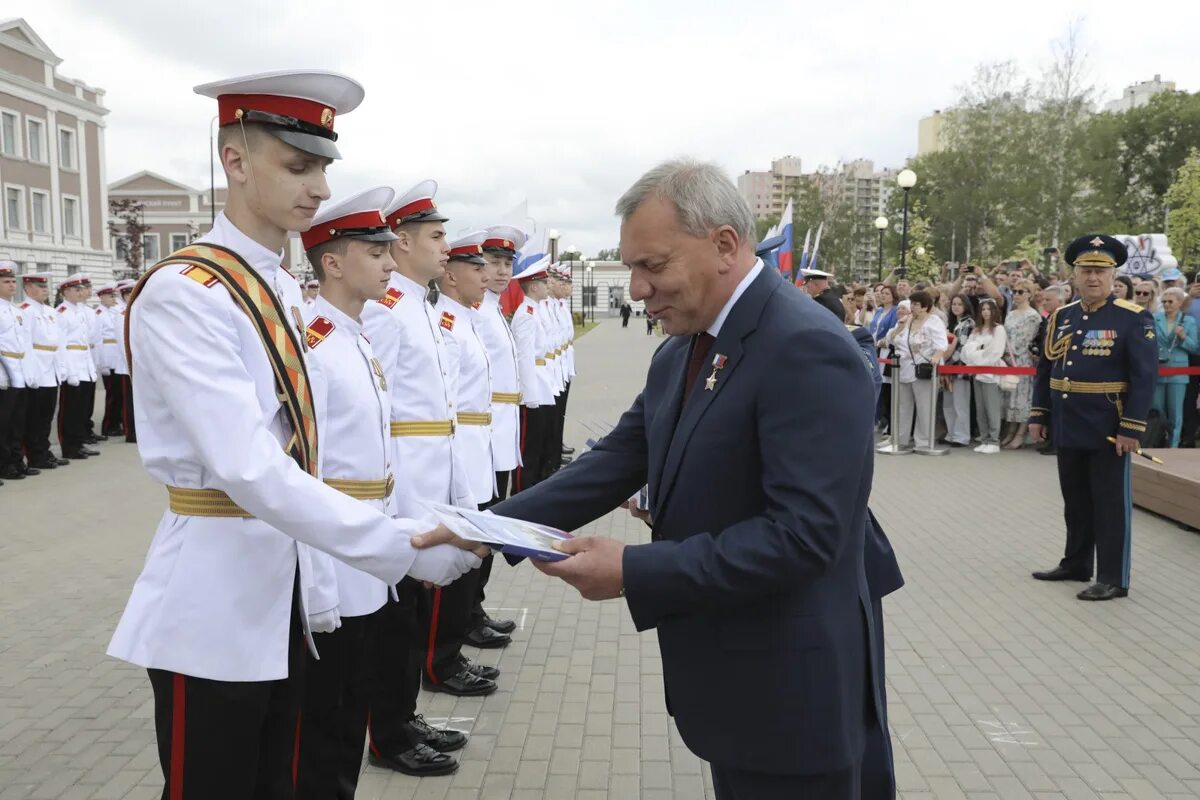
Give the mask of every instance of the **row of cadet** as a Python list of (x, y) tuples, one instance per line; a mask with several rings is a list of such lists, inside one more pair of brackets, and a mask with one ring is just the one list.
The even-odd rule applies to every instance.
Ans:
[[(0, 261), (0, 480), (19, 480), (101, 454), (91, 446), (115, 436), (135, 441), (128, 365), (124, 344), (125, 301), (135, 285), (129, 280), (98, 289), (99, 307), (88, 304), (94, 290), (88, 276), (73, 274), (58, 285), (58, 305), (50, 305), (51, 281), (49, 273), (28, 273), (18, 276), (15, 261)], [(96, 385), (101, 380), (105, 390), (105, 406), (99, 433), (95, 431)], [(19, 305), (14, 301), (18, 279), (26, 297)], [(61, 456), (51, 451), (51, 427), (61, 449)]]

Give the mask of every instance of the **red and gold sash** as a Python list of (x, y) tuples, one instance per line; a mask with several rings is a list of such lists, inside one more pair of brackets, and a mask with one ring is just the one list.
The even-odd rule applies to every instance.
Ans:
[[(301, 345), (280, 301), (258, 273), (231, 250), (213, 244), (194, 244), (172, 253), (149, 269), (135, 285), (127, 306), (129, 311), (148, 278), (161, 268), (174, 265), (186, 265), (185, 273), (203, 285), (212, 286), (214, 281), (222, 284), (236, 303), (245, 313), (258, 332), (275, 375), (277, 395), (289, 418), (294, 435), (284, 448), (304, 470), (315, 477), (317, 473), (317, 429), (311, 387), (302, 356)], [(126, 334), (125, 345), (131, 378), (134, 366), (129, 334), (131, 314), (127, 312), (125, 318)]]

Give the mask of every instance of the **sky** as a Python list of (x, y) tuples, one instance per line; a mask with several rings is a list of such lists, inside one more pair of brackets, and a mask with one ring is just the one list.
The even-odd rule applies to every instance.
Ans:
[(546, 0), (322, 3), (305, 0), (121, 0), (42, 0), (18, 10), (60, 59), (59, 72), (107, 91), (107, 175), (111, 181), (146, 169), (199, 188), (209, 186), (209, 125), (216, 102), (193, 94), (193, 85), (243, 74), (290, 68), (322, 68), (343, 72), (364, 84), (367, 98), (359, 109), (336, 119), (343, 159), (328, 169), (334, 199), (382, 183), (403, 191), (425, 177), (439, 181), (438, 202), (452, 234), (484, 227), (525, 199), (532, 224), (561, 231), (561, 245), (577, 247), (587, 256), (619, 244), (614, 202), (639, 175), (663, 159), (686, 155), (716, 162), (731, 174), (769, 168), (772, 157), (799, 156), (806, 171), (861, 157), (892, 167), (915, 154), (918, 118), (951, 105), (979, 63), (1011, 60), (1034, 78), (1072, 22), (1080, 21), (1089, 77), (1102, 101), (1117, 97), (1124, 85), (1161, 75), (1186, 91), (1200, 91), (1200, 59), (1194, 55), (1200, 2), (1180, 0), (1139, 5), (1108, 0), (1016, 0), (987, 4), (926, 0), (916, 3), (845, 1), (821, 4), (760, 0), (718, 4), (702, 0), (619, 0), (585, 3)]

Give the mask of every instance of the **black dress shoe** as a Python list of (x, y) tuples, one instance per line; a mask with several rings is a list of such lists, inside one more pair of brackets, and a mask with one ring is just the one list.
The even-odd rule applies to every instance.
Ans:
[(54, 470), (58, 465), (57, 460), (53, 459), (36, 462), (30, 462), (30, 469), (47, 470)]
[(59, 458), (54, 458), (54, 463), (58, 466), (68, 466), (71, 462), (64, 457)]
[(468, 632), (465, 638), (466, 643), (484, 649), (490, 649), (506, 647), (511, 641), (511, 637), (506, 634), (498, 632), (486, 624)]
[(387, 756), (377, 755), (373, 752), (369, 754), (369, 763), (374, 766), (390, 769), (404, 774), (418, 777), (448, 775), (458, 771), (458, 761), (423, 744), (419, 744), (405, 752)]
[(428, 724), (422, 715), (417, 715), (405, 724), (405, 729), (411, 740), (442, 753), (449, 753), (460, 749), (465, 746), (468, 737), (465, 732), (447, 728), (436, 728)]
[(71, 451), (63, 451), (63, 458), (67, 460), (87, 460), (89, 451), (82, 449)]
[(422, 675), (422, 687), (429, 691), (440, 692), (462, 697), (481, 696), (489, 695), (497, 691), (497, 684), (491, 680), (481, 678), (464, 669), (458, 673), (437, 683), (433, 682), (426, 673)]
[(1078, 581), (1085, 582), (1090, 580), (1090, 574), (1073, 571), (1061, 566), (1058, 566), (1051, 570), (1045, 571), (1037, 571), (1032, 573), (1032, 577), (1037, 580), (1048, 581)]
[(479, 664), (468, 661), (463, 665), (465, 669), (480, 678), (494, 681), (500, 676), (500, 670), (494, 666)]
[(510, 634), (516, 629), (516, 623), (512, 620), (496, 620), (485, 614), (483, 618), (483, 625), (484, 625), (499, 633), (506, 634)]
[(564, 445), (562, 448), (563, 455), (572, 455), (576, 452), (575, 448), (568, 446)]
[(11, 480), (21, 480), (25, 478), (24, 472), (15, 466), (9, 466), (0, 472), (0, 478)]
[(30, 467), (24, 467), (22, 470), (23, 474), (27, 476), (35, 476), (40, 474), (41, 470), (36, 468)]
[(98, 456), (102, 453), (100, 451), (83, 446), (79, 450), (89, 457)]
[(1128, 589), (1113, 585), (1098, 583), (1094, 583), (1077, 594), (1077, 599), (1088, 601), (1105, 601), (1117, 598), (1127, 597), (1128, 593)]
[(87, 437), (85, 441), (86, 444), (95, 444), (103, 441), (107, 441), (108, 437), (105, 435), (96, 435), (94, 434)]

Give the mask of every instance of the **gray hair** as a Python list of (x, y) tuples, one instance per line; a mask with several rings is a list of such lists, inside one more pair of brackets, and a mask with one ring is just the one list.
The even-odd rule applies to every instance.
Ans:
[(1176, 287), (1169, 287), (1161, 292), (1160, 300), (1166, 299), (1168, 297), (1175, 297), (1182, 307), (1188, 299), (1187, 293), (1182, 288)]
[(655, 196), (672, 203), (677, 210), (683, 230), (695, 237), (707, 236), (713, 229), (725, 225), (731, 226), (744, 243), (753, 244), (755, 237), (755, 224), (750, 208), (730, 178), (716, 165), (691, 159), (676, 159), (661, 163), (640, 177), (618, 200), (615, 210), (623, 222), (627, 221), (648, 197)]

